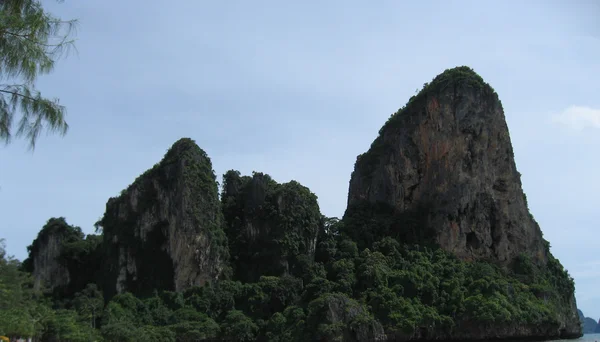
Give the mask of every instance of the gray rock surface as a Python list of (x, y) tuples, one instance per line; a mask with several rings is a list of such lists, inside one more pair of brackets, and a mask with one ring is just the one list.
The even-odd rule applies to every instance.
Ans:
[(155, 289), (179, 291), (217, 279), (222, 271), (228, 255), (225, 235), (222, 229), (222, 216), (218, 196), (218, 188), (210, 159), (191, 139), (184, 138), (176, 142), (166, 154), (163, 160), (142, 175), (118, 197), (109, 199), (104, 216), (100, 223), (104, 231), (104, 245), (106, 257), (107, 275), (104, 291), (109, 295), (129, 291), (139, 295), (149, 293)]
[(309, 310), (313, 314), (309, 314), (308, 321), (311, 326), (317, 325), (328, 326), (328, 331), (330, 331), (330, 339), (323, 339), (334, 341), (354, 341), (358, 342), (367, 341), (389, 341), (380, 323), (368, 315), (367, 310), (357, 302), (339, 293), (334, 293), (327, 295), (312, 303)]
[(33, 266), (33, 270), (32, 274), (34, 282), (34, 290), (44, 290), (51, 291), (57, 288), (66, 286), (69, 284), (71, 277), (67, 268), (58, 261), (62, 250), (63, 243), (67, 242), (69, 235), (66, 231), (69, 227), (64, 218), (51, 218), (40, 232), (30, 248), (31, 249), (30, 258)]
[[(389, 119), (368, 151), (358, 157), (350, 180), (345, 232), (366, 248), (382, 235), (394, 236), (402, 242), (415, 243), (434, 243), (465, 261), (483, 260), (508, 268), (518, 255), (527, 254), (539, 267), (545, 267), (550, 257), (548, 243), (544, 240), (540, 227), (530, 213), (517, 169), (504, 112), (497, 94), (481, 77), (468, 67), (457, 67), (440, 74), (406, 105)], [(560, 326), (535, 327), (512, 325), (492, 327), (469, 326), (468, 322), (451, 336), (452, 339), (481, 340), (498, 337), (509, 338), (536, 337), (580, 337), (581, 332), (574, 293), (565, 293), (561, 303)]]
[[(475, 84), (459, 80), (449, 81), (443, 89), (435, 81), (412, 100), (402, 112), (394, 116), (382, 129), (380, 135), (367, 153), (358, 157), (350, 182), (347, 215), (354, 205), (363, 201), (371, 203), (383, 202), (398, 213), (414, 210), (420, 207), (431, 208), (427, 214), (426, 224), (435, 234), (436, 243), (464, 260), (491, 259), (507, 263), (523, 252), (528, 252), (543, 262), (546, 258), (543, 238), (540, 228), (529, 212), (514, 159), (512, 146), (502, 106), (497, 96), (487, 84)], [(479, 77), (475, 74), (466, 77)]]

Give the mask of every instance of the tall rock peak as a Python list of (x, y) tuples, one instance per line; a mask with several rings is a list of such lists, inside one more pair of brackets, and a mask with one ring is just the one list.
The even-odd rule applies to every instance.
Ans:
[(527, 260), (550, 272), (556, 279), (559, 306), (560, 336), (581, 336), (581, 329), (577, 313), (573, 282), (561, 265), (550, 253), (548, 242), (544, 240), (539, 226), (530, 213), (515, 162), (509, 132), (501, 103), (496, 92), (471, 69), (463, 66), (447, 70), (436, 77), (386, 122), (368, 151), (358, 157), (351, 177), (347, 209), (344, 216), (344, 232), (364, 247), (369, 247), (384, 236), (392, 236), (402, 242), (437, 245), (466, 261), (478, 260), (499, 264), (506, 271), (517, 270), (522, 260)]
[[(391, 217), (401, 217), (418, 213), (419, 223), (418, 228), (413, 227), (404, 220), (388, 220), (383, 233), (412, 239), (425, 231), (423, 238), (428, 238), (464, 260), (482, 259), (508, 263), (522, 253), (532, 254), (542, 264), (546, 259), (546, 249), (540, 228), (529, 212), (521, 184), (520, 175), (516, 168), (510, 137), (502, 106), (495, 91), (472, 69), (463, 66), (446, 70), (423, 88), (421, 92), (411, 98), (407, 105), (391, 116), (367, 152), (358, 157), (351, 178), (346, 216), (377, 206), (379, 216), (382, 212)], [(365, 242), (361, 227), (350, 227), (350, 234)]]
[(104, 217), (100, 222), (104, 232), (104, 245), (108, 269), (104, 288), (109, 297), (116, 292), (130, 291), (139, 294), (145, 294), (156, 289), (180, 291), (218, 278), (228, 258), (227, 244), (222, 225), (223, 220), (218, 195), (218, 187), (210, 159), (202, 149), (191, 139), (183, 138), (174, 143), (159, 163), (136, 179), (119, 197), (109, 199)]

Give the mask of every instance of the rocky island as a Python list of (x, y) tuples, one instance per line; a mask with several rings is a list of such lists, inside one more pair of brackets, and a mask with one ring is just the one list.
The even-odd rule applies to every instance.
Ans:
[(160, 162), (143, 174), (117, 197), (108, 200), (103, 218), (97, 223), (97, 235), (84, 236), (79, 228), (70, 226), (64, 218), (51, 218), (29, 249), (29, 256), (20, 269), (31, 273), (37, 290), (46, 292), (58, 317), (73, 317), (68, 328), (55, 322), (38, 337), (49, 341), (102, 339), (106, 341), (199, 341), (204, 340), (271, 341), (484, 341), (497, 339), (532, 340), (581, 337), (582, 326), (576, 306), (573, 280), (550, 251), (550, 246), (528, 208), (501, 103), (495, 91), (474, 70), (464, 66), (446, 70), (427, 84), (387, 121), (366, 153), (358, 156), (350, 179), (347, 209), (342, 219), (326, 217), (320, 213), (316, 194), (296, 181), (281, 184), (259, 171), (247, 177), (232, 169), (225, 174), (220, 192), (209, 156), (188, 137), (175, 142)]
[(594, 319), (589, 317), (585, 317), (584, 313), (580, 310), (577, 310), (578, 312), (579, 317), (583, 325), (583, 333), (585, 334), (589, 334), (600, 333), (600, 322), (599, 322)]

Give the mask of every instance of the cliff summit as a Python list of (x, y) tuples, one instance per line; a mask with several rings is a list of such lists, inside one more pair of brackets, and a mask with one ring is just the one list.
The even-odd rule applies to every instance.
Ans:
[(107, 269), (105, 291), (116, 293), (127, 291), (145, 295), (156, 289), (180, 291), (218, 278), (228, 257), (226, 236), (222, 228), (222, 216), (218, 195), (218, 187), (210, 159), (191, 139), (183, 138), (174, 143), (159, 163), (139, 177), (118, 197), (109, 199), (105, 214), (100, 223), (103, 228), (105, 253)]
[[(424, 237), (432, 239), (445, 249), (466, 260), (484, 259), (508, 263), (523, 252), (533, 255), (536, 260), (546, 262), (546, 252), (540, 228), (529, 212), (514, 159), (513, 150), (502, 106), (495, 91), (469, 67), (457, 67), (440, 74), (417, 95), (410, 99), (407, 105), (391, 116), (368, 151), (358, 157), (351, 178), (346, 216), (351, 216), (356, 209), (364, 212), (365, 207), (379, 206), (387, 215), (399, 217), (406, 213), (427, 212), (420, 222), (418, 229), (427, 232)], [(411, 238), (417, 234), (408, 234), (409, 225), (391, 220), (385, 229), (387, 234)], [(351, 234), (361, 241), (366, 239), (358, 227)]]

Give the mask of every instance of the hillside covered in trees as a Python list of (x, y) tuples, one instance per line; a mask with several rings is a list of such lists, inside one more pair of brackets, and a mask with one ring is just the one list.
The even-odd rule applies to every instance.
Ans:
[(349, 187), (348, 209), (342, 219), (322, 216), (315, 193), (297, 182), (279, 183), (263, 172), (243, 175), (233, 169), (225, 174), (219, 188), (209, 156), (189, 138), (178, 140), (155, 166), (139, 176), (120, 196), (109, 199), (96, 233), (86, 236), (63, 217), (49, 219), (28, 249), (29, 257), (21, 263), (3, 254), (0, 263), (0, 336), (32, 336), (44, 341), (190, 341), (213, 340), (256, 341), (368, 341), (529, 339), (576, 338), (583, 333), (575, 302), (573, 280), (553, 254), (529, 210), (515, 162), (502, 107), (495, 91), (468, 67), (456, 67), (438, 75), (389, 119), (368, 151), (358, 157)]

